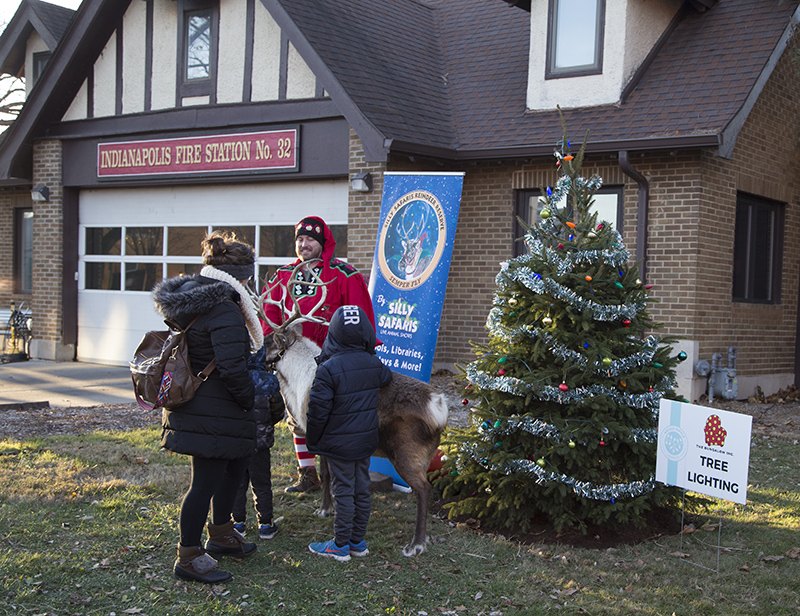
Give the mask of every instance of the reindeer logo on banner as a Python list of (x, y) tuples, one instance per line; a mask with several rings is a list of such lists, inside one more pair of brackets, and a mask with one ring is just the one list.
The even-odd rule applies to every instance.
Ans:
[(381, 267), (386, 278), (396, 288), (408, 289), (415, 288), (424, 282), (435, 268), (443, 251), (446, 233), (442, 208), (436, 197), (426, 191), (420, 191), (406, 195), (395, 203), (385, 221), (381, 234), (382, 251), (380, 255)]

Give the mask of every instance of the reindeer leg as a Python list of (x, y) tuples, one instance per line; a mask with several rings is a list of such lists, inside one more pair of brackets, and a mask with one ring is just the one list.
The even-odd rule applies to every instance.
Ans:
[(318, 456), (320, 469), (320, 476), (322, 491), (322, 504), (315, 512), (318, 517), (330, 517), (334, 512), (333, 500), (331, 495), (330, 474), (327, 458), (323, 456)]
[(408, 484), (412, 489), (415, 495), (417, 507), (416, 525), (413, 540), (403, 548), (403, 554), (408, 557), (416, 556), (423, 553), (426, 549), (427, 538), (427, 522), (430, 494), (432, 489), (427, 477), (427, 471), (436, 448), (435, 444), (432, 449), (428, 447), (422, 451), (401, 447), (394, 451), (390, 459), (398, 473)]

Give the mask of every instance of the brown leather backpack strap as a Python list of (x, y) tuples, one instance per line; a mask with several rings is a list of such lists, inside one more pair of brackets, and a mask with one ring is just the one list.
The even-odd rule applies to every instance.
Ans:
[(216, 358), (214, 358), (197, 376), (204, 381), (206, 380), (216, 367)]

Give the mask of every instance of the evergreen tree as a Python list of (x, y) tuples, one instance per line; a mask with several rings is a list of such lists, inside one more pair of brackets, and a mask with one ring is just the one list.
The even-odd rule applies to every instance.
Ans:
[(587, 524), (642, 526), (647, 511), (668, 504), (677, 492), (654, 481), (659, 399), (676, 399), (674, 368), (687, 354), (672, 355), (673, 339), (647, 334), (658, 327), (647, 312), (649, 296), (618, 232), (592, 212), (593, 196), (602, 184), (598, 175), (586, 180), (580, 174), (585, 145), (573, 157), (565, 132), (555, 154), (560, 177), (554, 188), (547, 187), (540, 223), (527, 230), (524, 240), (528, 253), (505, 264), (496, 279), (497, 288), (487, 321), (488, 345), (474, 345), (478, 358), (464, 369), (467, 382), (465, 404), (472, 402), (471, 426), (450, 431), (445, 441), (445, 470), (437, 481), (452, 516), (469, 514), (498, 526), (527, 528), (534, 515), (545, 514), (557, 530), (576, 526), (585, 532)]

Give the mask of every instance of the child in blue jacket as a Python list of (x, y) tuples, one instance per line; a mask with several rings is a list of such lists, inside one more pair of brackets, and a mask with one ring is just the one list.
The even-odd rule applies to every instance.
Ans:
[(307, 415), (306, 441), (309, 453), (326, 456), (331, 474), (331, 488), (335, 501), (334, 538), (326, 542), (309, 544), (311, 553), (332, 557), (340, 561), (349, 561), (351, 556), (366, 556), (368, 552), (365, 537), (371, 506), (369, 468), (371, 455), (376, 450), (378, 442), (378, 390), (391, 382), (392, 373), (375, 354), (376, 333), (366, 313), (359, 306), (342, 306), (335, 311), (320, 355), (317, 359), (318, 368), (311, 391)]

